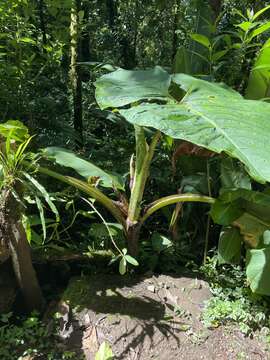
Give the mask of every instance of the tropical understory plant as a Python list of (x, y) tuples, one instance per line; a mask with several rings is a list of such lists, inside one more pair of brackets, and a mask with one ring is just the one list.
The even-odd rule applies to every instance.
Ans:
[(0, 244), (8, 248), (12, 259), (13, 267), (17, 282), (25, 301), (25, 304), (29, 311), (34, 309), (38, 310), (42, 310), (44, 303), (44, 299), (32, 264), (30, 246), (27, 237), (27, 233), (23, 224), (24, 214), (27, 202), (35, 203), (40, 213), (41, 221), (43, 225), (44, 237), (46, 237), (46, 229), (44, 218), (43, 202), (45, 202), (54, 213), (58, 220), (58, 212), (49, 195), (43, 186), (34, 178), (32, 168), (26, 164), (33, 164), (37, 161), (37, 157), (33, 154), (29, 152), (28, 147), (31, 140), (28, 130), (21, 122), (12, 120), (0, 125)]
[[(169, 74), (159, 66), (151, 70), (135, 71), (129, 71), (121, 69), (102, 76), (96, 83), (96, 99), (101, 109), (110, 109), (126, 120), (134, 126), (136, 143), (136, 153), (130, 158), (129, 187), (124, 185), (123, 178), (119, 175), (106, 172), (87, 161), (80, 158), (70, 151), (54, 147), (45, 149), (42, 154), (60, 165), (72, 168), (88, 181), (84, 181), (67, 176), (63, 176), (48, 169), (40, 168), (40, 171), (79, 188), (107, 208), (118, 222), (122, 225), (127, 241), (128, 252), (135, 257), (138, 253), (141, 229), (150, 215), (163, 207), (180, 202), (202, 202), (212, 204), (216, 208), (211, 213), (216, 223), (224, 224), (213, 215), (219, 211), (218, 204), (230, 201), (230, 194), (225, 200), (221, 198), (217, 204), (212, 197), (199, 194), (175, 194), (164, 197), (145, 205), (143, 200), (145, 189), (150, 172), (150, 166), (158, 143), (164, 134), (173, 138), (187, 141), (217, 153), (223, 153), (239, 160), (243, 163), (247, 172), (252, 178), (261, 183), (267, 183), (270, 179), (270, 172), (268, 154), (270, 129), (269, 118), (270, 104), (260, 101), (246, 100), (238, 93), (223, 84), (210, 83), (185, 74)], [(240, 181), (239, 185), (232, 182), (226, 190), (228, 194), (235, 193), (235, 187), (245, 187)], [(145, 128), (156, 129), (149, 142), (149, 130)], [(232, 226), (239, 225), (235, 223), (239, 210), (231, 221)], [(108, 196), (106, 188), (113, 189), (113, 197)], [(249, 186), (250, 200), (256, 197)], [(237, 195), (242, 202), (243, 193)], [(263, 273), (265, 268), (260, 269)]]
[[(270, 166), (268, 157), (270, 126), (269, 120), (270, 104), (261, 101), (245, 100), (240, 94), (221, 84), (210, 83), (185, 74), (169, 74), (158, 66), (151, 70), (137, 71), (118, 70), (102, 76), (96, 83), (96, 99), (101, 109), (110, 109), (135, 126), (136, 152), (131, 158), (129, 186), (125, 186), (124, 177), (104, 171), (92, 163), (81, 158), (71, 151), (55, 147), (43, 149), (42, 153), (43, 157), (65, 167), (71, 168), (87, 180), (84, 180), (62, 174), (52, 169), (35, 165), (36, 170), (77, 188), (106, 208), (122, 227), (127, 240), (128, 253), (132, 256), (138, 255), (141, 228), (152, 214), (163, 207), (180, 202), (201, 202), (213, 204), (211, 213), (215, 222), (226, 225), (239, 226), (235, 221), (241, 214), (239, 209), (228, 219), (220, 221), (234, 199), (237, 207), (247, 195), (252, 201), (256, 196), (249, 188), (250, 194), (246, 195), (241, 191), (242, 183), (229, 185), (240, 187), (240, 192), (235, 195), (235, 189), (226, 188), (228, 195), (217, 202), (212, 197), (199, 194), (175, 194), (164, 197), (145, 205), (143, 199), (152, 160), (158, 143), (164, 134), (173, 138), (187, 141), (217, 153), (224, 153), (241, 161), (252, 178), (261, 183), (270, 181)], [(146, 128), (156, 129), (149, 142)], [(269, 265), (266, 261), (267, 267), (262, 264), (259, 279)], [(123, 251), (123, 264), (126, 265), (126, 252)], [(248, 256), (257, 256), (251, 249)], [(112, 197), (107, 193), (113, 191)], [(217, 214), (221, 210), (219, 218)]]

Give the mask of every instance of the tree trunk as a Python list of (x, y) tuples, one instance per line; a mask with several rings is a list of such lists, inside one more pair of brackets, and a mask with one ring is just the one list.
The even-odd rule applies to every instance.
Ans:
[(42, 311), (45, 302), (37, 279), (35, 271), (32, 265), (30, 247), (27, 240), (25, 231), (21, 221), (21, 206), (14, 197), (10, 190), (4, 190), (1, 197), (0, 216), (0, 241), (8, 244), (11, 254), (14, 271), (19, 287), (24, 298), (26, 307), (30, 311), (35, 310)]
[(43, 13), (44, 5), (43, 0), (39, 0), (38, 5), (39, 16), (40, 24), (40, 28), (42, 33), (43, 45), (45, 45), (47, 44), (47, 40), (46, 29), (44, 18), (44, 11)]
[(70, 36), (71, 40), (70, 47), (71, 51), (70, 66), (70, 78), (73, 100), (73, 125), (76, 132), (78, 136), (78, 140), (76, 142), (78, 147), (81, 147), (83, 142), (83, 134), (82, 111), (82, 85), (80, 67), (78, 66), (80, 50), (80, 41), (79, 20), (80, 0), (72, 0), (71, 14), (70, 31)]
[(108, 11), (108, 22), (111, 29), (115, 28), (117, 15), (118, 14), (117, 9), (118, 5), (116, 0), (106, 0), (106, 4)]
[(215, 19), (218, 17), (221, 11), (222, 5), (222, 0), (209, 0), (210, 4), (211, 7), (214, 13)]
[(178, 1), (176, 1), (174, 8), (174, 13), (173, 30), (172, 47), (172, 53), (171, 57), (172, 63), (173, 63), (175, 56), (177, 52), (178, 45), (177, 40), (177, 33), (176, 33), (178, 25), (179, 16)]
[[(133, 41), (132, 41), (128, 35), (125, 35), (125, 33), (133, 33), (131, 28), (125, 31), (120, 37), (119, 42), (121, 49), (121, 55), (119, 59), (122, 63), (123, 68), (128, 69), (133, 69), (136, 65), (136, 52), (137, 34), (138, 36), (137, 28), (136, 24)], [(118, 0), (106, 0), (107, 11), (108, 17), (108, 22), (109, 26), (113, 33), (117, 30), (118, 14)], [(136, 0), (135, 7), (135, 12), (137, 15), (138, 9), (138, 1)]]

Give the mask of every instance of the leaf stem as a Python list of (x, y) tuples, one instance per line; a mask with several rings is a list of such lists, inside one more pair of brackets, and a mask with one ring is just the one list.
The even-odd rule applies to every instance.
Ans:
[(151, 215), (158, 210), (166, 206), (174, 204), (180, 202), (199, 202), (213, 204), (215, 201), (215, 199), (211, 197), (197, 194), (187, 193), (185, 194), (177, 194), (164, 197), (159, 199), (152, 203), (147, 207), (145, 212), (140, 221), (142, 223), (144, 223), (148, 218)]

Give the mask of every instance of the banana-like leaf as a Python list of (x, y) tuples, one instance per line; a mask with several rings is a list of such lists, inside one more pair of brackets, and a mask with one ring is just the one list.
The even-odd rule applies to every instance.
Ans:
[(171, 79), (169, 74), (157, 65), (154, 69), (148, 70), (129, 71), (123, 69), (119, 69), (114, 72), (104, 75), (95, 82), (96, 90), (96, 99), (101, 109), (112, 107), (119, 107), (145, 99), (168, 99), (170, 95), (168, 91)]
[(270, 104), (258, 101), (252, 101), (244, 100), (236, 91), (183, 74), (179, 74), (174, 77), (174, 81), (180, 83), (186, 94), (181, 103), (160, 105), (156, 104), (142, 104), (120, 112), (129, 122), (135, 125), (153, 127), (174, 138), (183, 139), (218, 153), (224, 152), (232, 157), (237, 158), (244, 163), (250, 176), (259, 182), (264, 183), (270, 180), (270, 162), (268, 154), (270, 147), (269, 139), (270, 131), (269, 115), (270, 111)]
[(92, 163), (81, 158), (71, 151), (62, 148), (56, 147), (48, 147), (43, 150), (43, 154), (49, 159), (53, 160), (59, 165), (71, 168), (79, 174), (90, 182), (96, 181), (103, 187), (114, 187), (120, 189), (124, 189), (124, 183), (123, 178), (119, 175), (112, 174), (103, 170)]
[(269, 119), (270, 109), (270, 104), (266, 102), (246, 100), (237, 92), (223, 85), (212, 83), (184, 74), (169, 75), (159, 67), (153, 70), (137, 71), (118, 70), (98, 80), (96, 97), (101, 108), (122, 106), (141, 100), (155, 100), (159, 99), (168, 100), (167, 91), (170, 80), (187, 92), (181, 102), (169, 100), (167, 104), (153, 103), (134, 104), (131, 108), (120, 110), (120, 114), (125, 117), (127, 121), (135, 125), (155, 128), (174, 138), (186, 140), (197, 145), (204, 147), (217, 153), (225, 152), (230, 156), (238, 159), (244, 163), (250, 176), (259, 182), (264, 183), (270, 180), (270, 162), (268, 154), (270, 150), (269, 136), (270, 132), (270, 123)]
[(253, 99), (255, 100), (270, 97), (270, 38), (262, 48), (260, 52), (252, 70), (250, 74), (247, 88), (245, 97), (248, 99)]

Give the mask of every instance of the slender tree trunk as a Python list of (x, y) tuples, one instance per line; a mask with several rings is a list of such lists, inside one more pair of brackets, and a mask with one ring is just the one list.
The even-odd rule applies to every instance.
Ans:
[(111, 29), (113, 29), (114, 28), (116, 24), (117, 12), (117, 7), (118, 5), (116, 0), (106, 0), (106, 4), (108, 11), (108, 22)]
[(210, 5), (214, 13), (215, 19), (219, 16), (220, 12), (221, 12), (222, 4), (223, 1), (221, 0), (209, 0)]
[(80, 50), (80, 41), (79, 20), (80, 0), (72, 0), (71, 16), (70, 29), (70, 36), (71, 40), (70, 47), (71, 56), (70, 61), (70, 79), (73, 98), (73, 122), (74, 128), (79, 138), (77, 141), (77, 146), (81, 148), (83, 141), (83, 133), (82, 110), (82, 85), (80, 67), (78, 66)]
[(176, 1), (174, 8), (174, 13), (173, 30), (172, 47), (172, 52), (171, 59), (173, 64), (173, 62), (175, 58), (175, 56), (177, 52), (178, 45), (177, 40), (177, 33), (176, 33), (178, 25), (179, 15), (178, 1)]
[[(136, 65), (136, 55), (137, 31), (137, 24), (134, 33), (133, 42), (128, 35), (122, 34), (120, 38), (119, 43), (121, 47), (121, 55), (119, 60), (122, 60), (123, 68), (128, 69), (133, 69)], [(113, 33), (117, 31), (118, 13), (118, 0), (106, 0), (107, 11), (108, 17), (108, 23)], [(138, 10), (138, 0), (136, 0), (135, 7), (135, 14)], [(125, 33), (131, 33), (131, 29), (127, 29)]]
[(24, 298), (26, 307), (29, 311), (36, 310), (41, 311), (45, 303), (36, 275), (35, 271), (32, 265), (30, 247), (27, 240), (25, 231), (21, 221), (21, 206), (12, 194), (10, 190), (4, 190), (1, 195), (0, 218), (0, 241), (8, 245), (12, 259), (14, 271), (19, 287)]
[(39, 0), (38, 3), (39, 18), (40, 22), (40, 28), (42, 33), (43, 45), (45, 45), (47, 44), (47, 40), (46, 29), (44, 18), (44, 5), (43, 0)]

